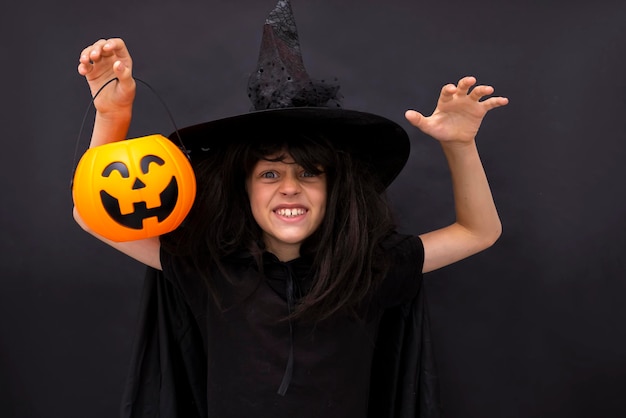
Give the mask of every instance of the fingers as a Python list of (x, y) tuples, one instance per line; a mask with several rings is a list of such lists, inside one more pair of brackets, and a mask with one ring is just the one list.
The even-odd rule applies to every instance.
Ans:
[[(458, 81), (457, 85), (451, 84), (444, 85), (441, 90), (440, 101), (444, 103), (451, 101), (456, 98), (469, 98), (470, 100), (478, 102), (491, 95), (494, 93), (494, 87), (487, 85), (479, 85), (472, 88), (477, 82), (476, 78), (472, 76), (467, 76), (462, 78)], [(488, 110), (497, 107), (505, 105), (508, 103), (508, 99), (501, 97), (497, 98), (495, 97), (481, 102)]]
[(102, 47), (106, 42), (104, 39), (100, 39), (93, 44), (83, 49), (80, 55), (79, 60), (78, 70), (79, 74), (84, 76), (88, 74), (92, 71), (95, 62), (92, 58), (92, 54), (96, 60), (99, 56), (99, 52), (95, 51), (100, 51)]
[(482, 103), (486, 110), (490, 110), (499, 107), (507, 105), (509, 101), (508, 98), (504, 97), (492, 97), (482, 102)]
[(508, 104), (508, 99), (504, 97), (491, 97), (487, 99), (483, 100), (486, 96), (491, 96), (494, 92), (494, 87), (487, 85), (480, 85), (473, 88), (472, 91), (467, 95), (472, 100), (478, 102), (487, 110), (488, 110)]
[(114, 55), (121, 59), (131, 58), (123, 40), (119, 38), (112, 38), (110, 39), (100, 39), (93, 44), (87, 47), (81, 52), (80, 61), (82, 63), (94, 62), (99, 60), (104, 57), (109, 57)]
[(469, 97), (473, 100), (478, 101), (484, 97), (493, 94), (494, 90), (493, 86), (481, 85), (476, 87), (469, 93)]
[(451, 100), (456, 96), (467, 96), (470, 88), (476, 83), (476, 78), (472, 76), (466, 76), (458, 81), (457, 85), (451, 84), (444, 85), (441, 90), (440, 99), (443, 102), (447, 102)]
[(119, 38), (112, 38), (108, 39), (100, 39), (93, 44), (85, 48), (81, 53), (79, 59), (78, 71), (80, 75), (86, 76), (96, 68), (99, 63), (104, 63), (109, 66), (107, 59), (114, 62), (110, 65), (115, 65), (119, 62), (123, 63), (123, 68), (131, 69), (132, 61), (127, 48), (123, 40)]
[(458, 90), (457, 86), (453, 84), (448, 84), (443, 86), (441, 91), (440, 98), (440, 102), (446, 102), (451, 101), (454, 97)]
[(442, 99), (450, 100), (452, 95), (465, 96), (469, 96), (476, 101), (485, 96), (493, 93), (493, 87), (482, 85), (474, 87), (470, 93), (470, 87), (476, 84), (476, 78), (472, 76), (467, 76), (458, 81), (457, 85), (451, 84), (444, 85), (441, 92)]
[(457, 85), (459, 95), (467, 95), (470, 88), (472, 86), (477, 82), (476, 78), (472, 76), (466, 76), (459, 80), (458, 84)]

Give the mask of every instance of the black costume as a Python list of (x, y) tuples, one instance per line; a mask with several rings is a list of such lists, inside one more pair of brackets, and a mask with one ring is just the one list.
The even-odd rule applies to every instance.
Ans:
[[(305, 256), (284, 264), (268, 252), (263, 255), (262, 269), (249, 253), (236, 254), (222, 261), (230, 276), (239, 280), (235, 285), (215, 270), (211, 276), (211, 285), (220, 299), (218, 305), (189, 261), (161, 251), (162, 272), (149, 268), (145, 280), (139, 328), (121, 411), (122, 418), (240, 418), (244, 417), (351, 418), (436, 418), (440, 416), (434, 360), (432, 354), (426, 302), (422, 285), (423, 247), (420, 238), (395, 234), (383, 243), (391, 260), (389, 272), (359, 313), (360, 321), (340, 313), (313, 326), (299, 320), (284, 320), (297, 301), (309, 289), (311, 262)], [(217, 156), (220, 148), (237, 141), (253, 141), (301, 131), (330, 141), (338, 152), (349, 152), (375, 175), (378, 191), (384, 190), (401, 171), (410, 153), (409, 135), (397, 123), (377, 115), (341, 108), (339, 86), (311, 79), (305, 71), (289, 0), (280, 0), (265, 22), (257, 70), (250, 75), (248, 90), (254, 112), (187, 127), (170, 136), (180, 138), (194, 163)]]
[[(273, 417), (294, 416), (293, 411), (299, 411), (297, 417), (353, 417), (366, 416), (379, 418), (392, 417), (440, 417), (434, 360), (431, 351), (427, 309), (422, 284), (423, 249), (418, 238), (396, 235), (386, 243), (394, 261), (390, 271), (365, 313), (366, 320), (363, 324), (342, 316), (324, 321), (314, 328), (295, 322), (276, 322), (287, 313), (288, 297), (285, 292), (291, 279), (296, 292), (299, 285), (306, 290), (308, 262), (303, 258), (282, 264), (270, 254), (264, 255), (264, 270), (269, 279), (251, 280), (260, 277), (252, 258), (244, 255), (228, 262), (239, 276), (245, 278), (240, 286), (218, 283), (224, 312), (220, 312), (201, 280), (193, 281), (190, 271), (185, 272), (185, 263), (162, 252), (163, 272), (148, 268), (145, 281), (140, 322), (122, 407), (122, 418), (149, 417)], [(293, 373), (284, 397), (277, 393), (289, 355), (293, 349)]]

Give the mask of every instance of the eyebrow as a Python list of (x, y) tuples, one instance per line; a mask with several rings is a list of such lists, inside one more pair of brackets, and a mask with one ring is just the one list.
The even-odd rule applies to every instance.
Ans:
[(259, 160), (258, 163), (269, 165), (275, 164), (298, 165), (298, 164), (295, 160), (290, 162), (286, 162), (283, 160), (269, 160), (264, 158), (264, 159)]

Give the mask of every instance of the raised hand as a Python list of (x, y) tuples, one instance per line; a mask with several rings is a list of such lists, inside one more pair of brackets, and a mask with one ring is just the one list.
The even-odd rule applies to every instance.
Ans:
[(119, 112), (126, 113), (130, 112), (135, 95), (136, 85), (132, 75), (132, 60), (128, 50), (123, 40), (118, 38), (100, 39), (82, 51), (79, 60), (78, 73), (86, 78), (93, 97), (103, 85), (114, 78), (118, 79), (103, 89), (96, 99), (94, 105), (100, 114), (114, 114)]
[(508, 99), (504, 97), (492, 97), (482, 100), (486, 96), (493, 94), (495, 88), (485, 85), (479, 85), (472, 88), (476, 83), (476, 78), (469, 76), (461, 79), (456, 86), (452, 84), (448, 84), (443, 87), (435, 110), (429, 118), (414, 110), (408, 110), (405, 115), (408, 121), (426, 134), (442, 142), (457, 142), (466, 143), (474, 140), (484, 117), (489, 110), (508, 104)]

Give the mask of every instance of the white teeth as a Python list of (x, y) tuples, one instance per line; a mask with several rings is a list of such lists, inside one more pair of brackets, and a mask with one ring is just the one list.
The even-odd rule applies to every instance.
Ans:
[(306, 210), (302, 208), (295, 208), (293, 209), (284, 208), (276, 210), (276, 213), (281, 216), (288, 217), (293, 217), (305, 214)]

